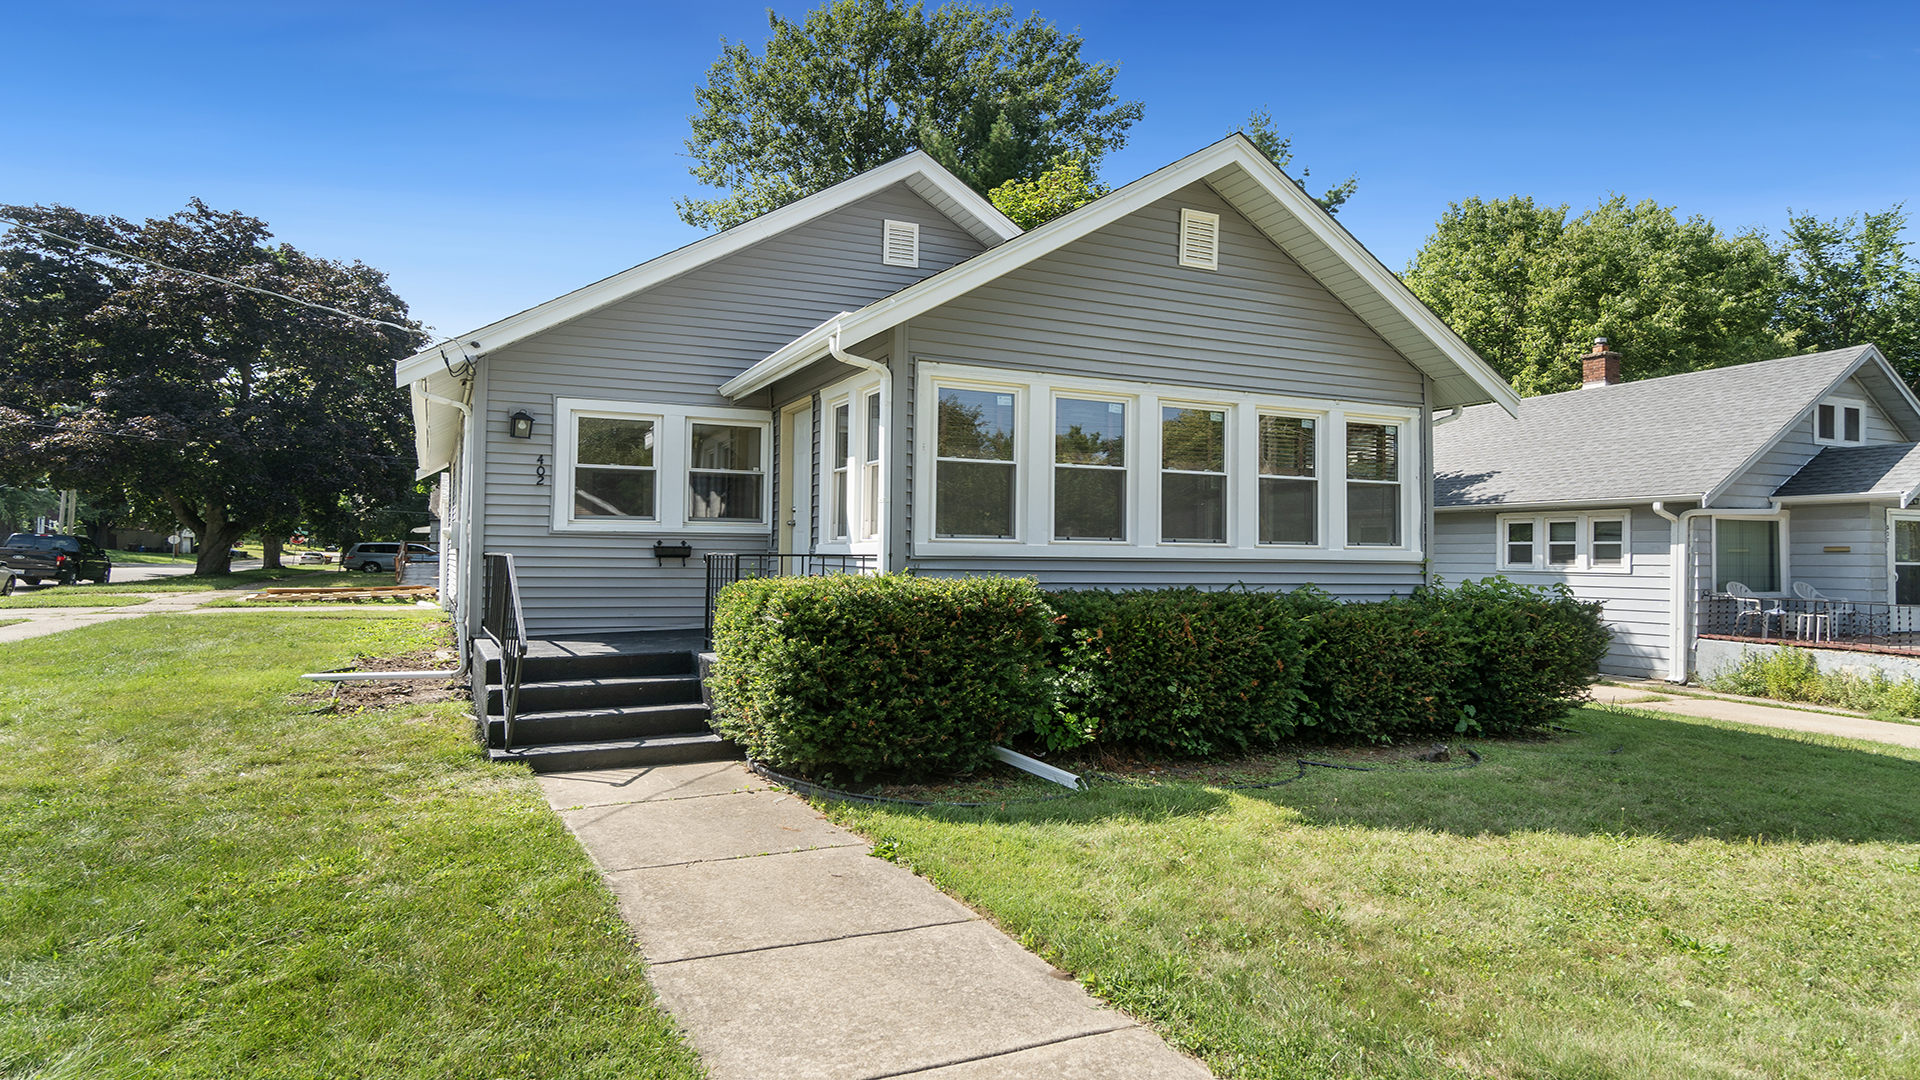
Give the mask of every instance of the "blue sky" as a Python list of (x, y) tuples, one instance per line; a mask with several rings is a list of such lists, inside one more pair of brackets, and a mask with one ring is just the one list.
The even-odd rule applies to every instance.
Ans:
[[(764, 40), (765, 3), (174, 3), (12, 4), (0, 81), (0, 203), (55, 203), (130, 217), (167, 215), (194, 196), (267, 219), (278, 237), (320, 256), (362, 260), (387, 271), (415, 314), (445, 334), (470, 329), (659, 254), (701, 235), (677, 221), (672, 199), (696, 191), (682, 147), (692, 91), (718, 53), (720, 38)], [(1102, 171), (1109, 182), (1124, 183), (1226, 134), (1255, 107), (1268, 106), (1317, 184), (1357, 172), (1361, 188), (1341, 220), (1391, 268), (1403, 268), (1450, 200), (1520, 193), (1582, 209), (1613, 191), (1709, 216), (1722, 226), (1779, 229), (1789, 208), (1837, 217), (1911, 201), (1920, 187), (1920, 3), (1734, 4), (1106, 4), (1075, 1), (1040, 5), (1041, 14), (1086, 36), (1088, 56), (1121, 62), (1120, 93), (1146, 102), (1146, 118)], [(798, 18), (808, 5), (780, 2), (775, 9)]]

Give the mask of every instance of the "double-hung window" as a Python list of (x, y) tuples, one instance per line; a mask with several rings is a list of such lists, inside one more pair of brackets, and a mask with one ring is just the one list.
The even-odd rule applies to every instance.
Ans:
[(1588, 557), (1589, 565), (1595, 569), (1624, 569), (1626, 557), (1624, 518), (1595, 518), (1588, 521), (1589, 534)]
[(577, 519), (613, 519), (654, 520), (657, 515), (657, 474), (654, 449), (659, 419), (582, 416), (577, 419), (573, 477), (573, 517)]
[(1263, 415), (1259, 417), (1259, 540), (1260, 544), (1316, 544), (1319, 495), (1316, 477), (1315, 420), (1310, 417)]
[(1226, 411), (1217, 407), (1166, 405), (1161, 407), (1161, 539), (1166, 542), (1226, 543), (1227, 536), (1227, 502)]
[(1055, 398), (1054, 477), (1054, 539), (1059, 540), (1124, 541), (1127, 537), (1127, 476), (1125, 454), (1127, 407), (1126, 402), (1068, 397)]
[(939, 389), (935, 455), (935, 535), (944, 538), (1011, 538), (1015, 537), (1016, 458), (1016, 394), (1008, 391), (943, 387)]
[(846, 540), (849, 532), (849, 493), (851, 458), (850, 403), (842, 402), (832, 408), (833, 427), (832, 438), (833, 448), (831, 489), (830, 538), (834, 540)]
[(761, 426), (735, 425), (695, 421), (689, 422), (689, 521), (761, 522), (764, 485)]
[(861, 538), (866, 539), (877, 537), (880, 527), (880, 477), (881, 423), (880, 395), (877, 391), (865, 395), (865, 422), (862, 444), (862, 515)]
[(1401, 493), (1399, 455), (1399, 425), (1361, 422), (1350, 420), (1346, 423), (1347, 511), (1347, 542), (1351, 545), (1398, 546), (1401, 541)]

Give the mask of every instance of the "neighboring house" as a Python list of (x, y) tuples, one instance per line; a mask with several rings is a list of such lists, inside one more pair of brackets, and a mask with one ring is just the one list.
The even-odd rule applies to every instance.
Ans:
[(1739, 628), (1756, 637), (1832, 635), (1828, 624), (1791, 624), (1792, 615), (1829, 610), (1792, 601), (1794, 582), (1866, 605), (1920, 604), (1920, 508), (1907, 509), (1920, 489), (1920, 402), (1872, 345), (1620, 384), (1618, 355), (1604, 350), (1604, 338), (1587, 359), (1583, 389), (1524, 400), (1517, 421), (1498, 409), (1468, 408), (1454, 423), (1442, 418), (1435, 432), (1436, 528), (1431, 572), (1449, 582), (1499, 575), (1528, 584), (1565, 583), (1583, 598), (1602, 601), (1615, 637), (1604, 671), (1684, 682), (1708, 606), (1734, 582), (1749, 586), (1783, 614)]
[[(1430, 413), (1487, 401), (1504, 417), (1519, 407), (1512, 390), (1384, 267), (1243, 137), (1235, 135), (1026, 234), (925, 154), (913, 153), (820, 193), (399, 362), (395, 383), (412, 388), (420, 476), (447, 472), (442, 586), (471, 634), (479, 625), (482, 551), (514, 553), (528, 621), (535, 636), (700, 627), (708, 599), (703, 554), (772, 551), (869, 557), (878, 568), (937, 574), (1030, 574), (1046, 586), (1319, 586), (1351, 599), (1405, 594), (1423, 582), (1431, 526)], [(692, 547), (692, 559), (656, 558), (654, 545)]]

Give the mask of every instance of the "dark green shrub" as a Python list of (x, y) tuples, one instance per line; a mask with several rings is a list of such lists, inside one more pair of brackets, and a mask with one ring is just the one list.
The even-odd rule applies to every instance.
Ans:
[(1203, 755), (1270, 747), (1294, 733), (1299, 709), (1302, 647), (1299, 619), (1282, 594), (1245, 591), (1203, 592), (1190, 588), (1118, 592), (1074, 591), (1051, 594), (1050, 600), (1063, 619), (1059, 714), (1040, 730), (1056, 748), (1088, 736), (1100, 742), (1140, 744), (1185, 754)]
[(1466, 666), (1457, 676), (1453, 696), (1463, 730), (1501, 736), (1537, 727), (1564, 716), (1572, 702), (1585, 697), (1612, 638), (1602, 619), (1602, 604), (1578, 600), (1566, 586), (1528, 587), (1498, 577), (1479, 582), (1467, 581), (1452, 589), (1435, 586), (1419, 592), (1415, 603), (1436, 611), (1465, 656)]
[(1469, 659), (1439, 610), (1401, 598), (1382, 602), (1343, 604), (1324, 602), (1317, 597), (1300, 602), (1308, 648), (1304, 662), (1302, 723), (1323, 738), (1360, 738), (1381, 743), (1412, 734), (1457, 730), (1460, 713), (1453, 691)]
[(710, 679), (717, 730), (740, 744), (757, 760), (826, 777), (915, 776), (968, 771), (987, 761), (991, 744), (1030, 730), (1051, 713), (1053, 691), (1047, 656), (1055, 635), (1054, 614), (1032, 580), (1005, 578), (931, 579), (900, 575), (749, 579), (726, 586), (717, 599), (714, 641), (719, 657)]

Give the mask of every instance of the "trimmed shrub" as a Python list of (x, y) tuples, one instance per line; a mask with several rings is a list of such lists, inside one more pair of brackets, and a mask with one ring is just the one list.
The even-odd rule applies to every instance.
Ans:
[(1415, 601), (1439, 610), (1465, 655), (1466, 665), (1455, 685), (1458, 731), (1503, 735), (1538, 727), (1564, 716), (1574, 702), (1585, 699), (1613, 637), (1603, 621), (1603, 604), (1578, 600), (1567, 586), (1528, 587), (1498, 577), (1447, 588), (1436, 586), (1421, 590)]
[(1294, 733), (1299, 712), (1302, 648), (1299, 619), (1281, 594), (1239, 591), (1204, 592), (1189, 588), (1119, 592), (1069, 591), (1049, 595), (1067, 630), (1057, 660), (1060, 670), (1058, 713), (1036, 729), (1053, 749), (1084, 741), (1138, 744), (1195, 756), (1271, 747)]
[(1005, 578), (933, 579), (896, 575), (749, 579), (728, 585), (717, 598), (714, 644), (719, 657), (710, 677), (716, 730), (744, 746), (754, 759), (823, 777), (920, 776), (970, 771), (989, 759), (989, 746), (1050, 719), (1054, 692), (1048, 658), (1055, 632), (1053, 612), (1032, 580)]

